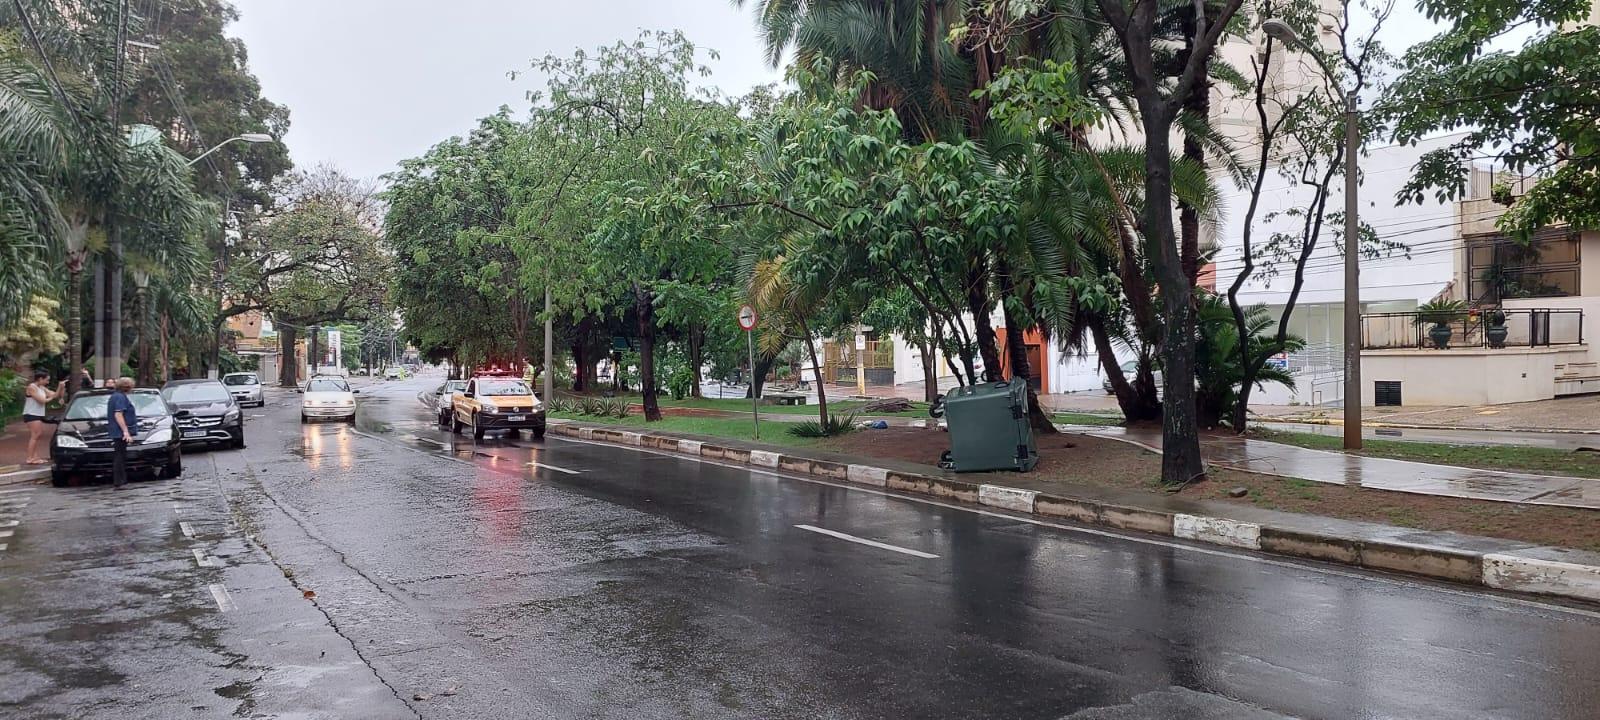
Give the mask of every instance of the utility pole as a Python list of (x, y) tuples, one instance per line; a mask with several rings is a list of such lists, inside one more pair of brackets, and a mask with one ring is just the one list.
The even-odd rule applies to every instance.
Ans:
[(1359, 223), (1357, 162), (1360, 140), (1356, 89), (1350, 89), (1346, 95), (1345, 122), (1345, 208), (1344, 309), (1345, 375), (1344, 402), (1344, 449), (1357, 450), (1362, 448), (1362, 422), (1363, 388), (1361, 380), (1361, 339), (1359, 259)]
[[(1347, 450), (1362, 449), (1362, 413), (1363, 391), (1361, 380), (1361, 329), (1359, 272), (1360, 234), (1357, 157), (1361, 144), (1357, 98), (1359, 83), (1345, 92), (1344, 139), (1345, 210), (1344, 215), (1344, 387), (1343, 395), (1344, 415), (1343, 447)], [(1267, 19), (1260, 25), (1264, 34), (1306, 51), (1330, 79), (1337, 77), (1316, 49), (1306, 44), (1288, 24), (1278, 19)]]

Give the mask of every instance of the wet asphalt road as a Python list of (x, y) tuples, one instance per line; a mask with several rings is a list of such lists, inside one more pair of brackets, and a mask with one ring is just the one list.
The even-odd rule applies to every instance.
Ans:
[(0, 718), (303, 718), (1593, 718), (1600, 714), (1600, 612), (1389, 577), (1027, 519), (641, 452), (556, 440), (453, 440), (428, 421), (414, 394), (438, 378), (368, 385), (357, 425), (299, 425), (292, 394), (278, 396), (248, 421), (249, 449), (188, 454), (184, 479), (138, 483), (128, 490), (0, 486), (0, 597)]

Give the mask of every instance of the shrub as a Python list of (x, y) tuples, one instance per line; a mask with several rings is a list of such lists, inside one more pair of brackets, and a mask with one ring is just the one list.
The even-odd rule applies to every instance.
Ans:
[(822, 421), (813, 420), (797, 423), (787, 429), (788, 433), (797, 437), (810, 438), (819, 438), (840, 436), (852, 432), (856, 429), (856, 417), (853, 413), (845, 416), (833, 415)]

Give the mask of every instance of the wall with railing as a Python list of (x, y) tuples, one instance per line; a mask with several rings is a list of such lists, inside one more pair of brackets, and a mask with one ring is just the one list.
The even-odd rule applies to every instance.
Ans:
[[(1507, 334), (1504, 347), (1546, 347), (1584, 344), (1588, 339), (1584, 330), (1585, 310), (1577, 308), (1508, 308), (1504, 311)], [(1429, 333), (1436, 323), (1422, 320), (1418, 312), (1364, 314), (1361, 319), (1362, 347), (1370, 350), (1393, 349), (1430, 349), (1435, 347)], [(1444, 324), (1451, 332), (1449, 348), (1481, 348), (1492, 346), (1485, 317), (1481, 314), (1460, 318)]]

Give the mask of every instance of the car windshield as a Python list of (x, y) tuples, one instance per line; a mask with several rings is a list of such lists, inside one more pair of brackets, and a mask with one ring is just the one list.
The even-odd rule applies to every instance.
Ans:
[(349, 392), (349, 387), (344, 381), (335, 379), (324, 379), (320, 378), (311, 380), (307, 386), (307, 392)]
[(257, 376), (253, 374), (242, 374), (238, 375), (228, 375), (223, 378), (223, 383), (231, 386), (260, 384)]
[(212, 381), (168, 386), (160, 392), (168, 401), (174, 404), (204, 402), (227, 402), (231, 400), (231, 396), (227, 390), (221, 383)]
[(478, 381), (478, 394), (488, 396), (523, 396), (530, 395), (531, 391), (521, 379), (485, 379)]
[[(65, 415), (65, 420), (94, 420), (106, 418), (110, 394), (78, 396), (70, 405)], [(168, 409), (160, 394), (152, 391), (135, 392), (128, 394), (140, 418), (166, 416)]]
[(445, 384), (443, 391), (445, 393), (453, 393), (462, 391), (466, 388), (467, 382), (465, 381), (450, 381)]

